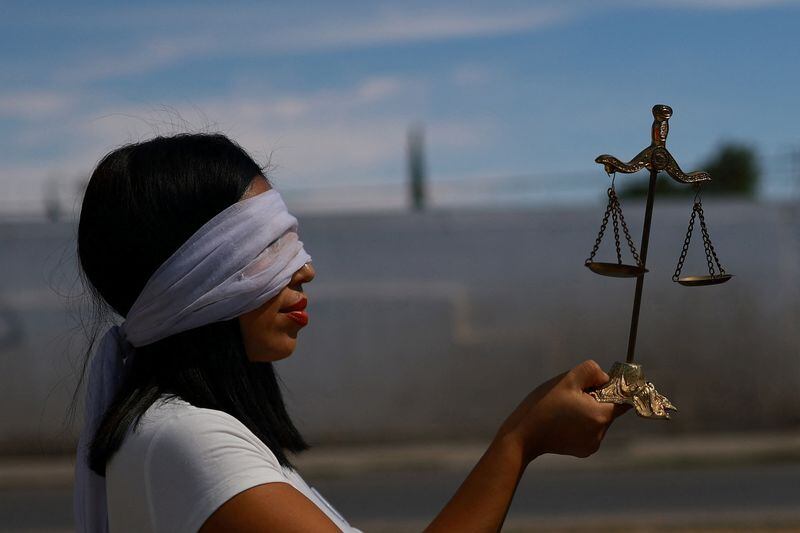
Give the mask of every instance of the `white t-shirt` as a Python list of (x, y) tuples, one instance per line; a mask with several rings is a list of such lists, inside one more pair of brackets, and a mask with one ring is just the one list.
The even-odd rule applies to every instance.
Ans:
[(283, 467), (269, 448), (239, 420), (222, 411), (195, 407), (179, 398), (167, 400), (163, 395), (145, 413), (135, 431), (129, 430), (121, 446), (107, 465), (106, 484), (110, 533), (134, 532), (195, 533), (218, 507), (237, 494), (256, 485), (271, 482), (287, 482), (311, 500), (345, 533), (362, 533), (359, 529), (353, 528), (314, 488), (309, 486), (295, 470)]

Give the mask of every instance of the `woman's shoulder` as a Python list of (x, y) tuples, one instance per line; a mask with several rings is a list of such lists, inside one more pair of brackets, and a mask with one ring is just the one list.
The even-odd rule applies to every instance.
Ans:
[(234, 416), (220, 410), (197, 407), (176, 396), (163, 394), (146, 410), (137, 424), (131, 425), (119, 451), (123, 455), (138, 457), (139, 461), (162, 462), (171, 458), (181, 458), (185, 462), (193, 457), (200, 458), (236, 451), (239, 456), (245, 454), (256, 456), (261, 460), (273, 464), (277, 469), (282, 469), (276, 456), (256, 435)]
[(234, 495), (255, 485), (276, 481), (291, 483), (292, 471), (282, 467), (271, 450), (236, 418), (225, 412), (194, 406), (180, 398), (161, 396), (143, 415), (138, 426), (130, 428), (121, 446), (108, 465), (107, 472), (109, 506), (116, 521), (126, 521), (131, 508), (140, 510), (139, 523), (156, 524), (152, 529), (167, 531), (196, 531), (211, 513)]
[(172, 448), (185, 452), (190, 448), (210, 451), (220, 446), (248, 447), (278, 462), (271, 450), (237, 418), (223, 411), (194, 406), (178, 396), (163, 394), (144, 413), (138, 425), (132, 428), (125, 440), (131, 439), (131, 444), (140, 441), (148, 447), (159, 446), (162, 450)]
[(224, 423), (246, 427), (234, 417), (223, 411), (198, 407), (191, 404), (178, 396), (164, 393), (155, 400), (143, 414), (139, 422), (135, 427), (134, 432), (152, 433), (157, 432), (163, 428), (178, 425), (187, 418), (197, 421), (202, 419), (219, 423)]
[(124, 441), (135, 440), (153, 440), (163, 432), (178, 431), (193, 431), (208, 424), (236, 427), (244, 430), (248, 429), (231, 415), (222, 411), (197, 407), (175, 395), (161, 394), (148, 408), (137, 422), (131, 425)]

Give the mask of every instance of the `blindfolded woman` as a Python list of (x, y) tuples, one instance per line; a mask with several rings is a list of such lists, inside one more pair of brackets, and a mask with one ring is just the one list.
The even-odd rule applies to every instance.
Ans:
[[(98, 306), (125, 318), (101, 337), (88, 371), (85, 424), (77, 450), (75, 512), (78, 531), (195, 532), (249, 531), (310, 532), (357, 531), (295, 469), (287, 455), (309, 449), (287, 413), (272, 362), (290, 356), (309, 321), (303, 285), (314, 280), (315, 270), (298, 234), (298, 224), (255, 161), (231, 140), (219, 134), (184, 134), (127, 145), (106, 155), (93, 172), (83, 200), (78, 233), (78, 255), (84, 279)], [(489, 447), (456, 493), (429, 526), (428, 531), (495, 531), (501, 528), (518, 483), (528, 464), (543, 453), (558, 453), (585, 457), (597, 450), (611, 422), (624, 408), (597, 402), (584, 391), (607, 382), (608, 376), (590, 360), (534, 389), (502, 423)]]

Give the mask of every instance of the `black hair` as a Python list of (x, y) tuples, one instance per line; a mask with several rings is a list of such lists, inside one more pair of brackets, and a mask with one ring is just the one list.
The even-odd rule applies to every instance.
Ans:
[[(147, 141), (125, 145), (107, 154), (94, 169), (85, 192), (79, 220), (77, 244), (81, 275), (99, 318), (111, 310), (124, 317), (153, 273), (182, 244), (207, 221), (242, 197), (253, 177), (266, 173), (241, 147), (223, 135), (202, 133), (160, 136)], [(283, 467), (293, 467), (283, 450), (298, 453), (310, 448), (294, 425), (287, 413), (272, 362), (251, 362), (246, 355), (237, 318), (202, 326), (135, 349), (132, 367), (102, 420), (90, 444), (89, 465), (94, 472), (104, 476), (106, 464), (120, 447), (131, 424), (135, 430), (143, 413), (163, 394), (180, 398), (195, 406), (223, 411), (238, 419), (271, 449)], [(88, 367), (99, 328), (91, 336), (73, 404)]]

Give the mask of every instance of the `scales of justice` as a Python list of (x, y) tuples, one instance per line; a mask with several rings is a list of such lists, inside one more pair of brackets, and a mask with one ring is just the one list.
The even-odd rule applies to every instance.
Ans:
[[(672, 109), (666, 105), (659, 104), (653, 107), (652, 143), (627, 163), (607, 154), (598, 156), (594, 161), (603, 165), (611, 180), (611, 186), (607, 189), (608, 203), (597, 238), (585, 265), (593, 272), (601, 275), (625, 278), (636, 278), (636, 283), (626, 362), (615, 362), (609, 372), (610, 382), (589, 393), (600, 402), (632, 405), (640, 416), (652, 419), (669, 419), (669, 410), (677, 410), (668, 398), (658, 392), (653, 384), (646, 381), (641, 365), (634, 362), (634, 357), (644, 276), (647, 272), (646, 263), (656, 183), (659, 172), (664, 172), (679, 183), (695, 186), (696, 191), (691, 216), (684, 242), (672, 280), (682, 285), (692, 287), (724, 283), (732, 277), (721, 265), (709, 236), (702, 205), (701, 190), (702, 183), (710, 181), (712, 177), (706, 172), (700, 171), (684, 173), (666, 147)], [(641, 244), (638, 252), (631, 237), (614, 184), (616, 173), (634, 173), (645, 168), (650, 171), (649, 187), (647, 195)], [(687, 254), (696, 219), (699, 220), (708, 269), (708, 275), (682, 276), (682, 269)], [(617, 262), (596, 262), (595, 258), (608, 224), (609, 216), (612, 220)], [(620, 240), (620, 227), (631, 253), (634, 264), (623, 264)]]

